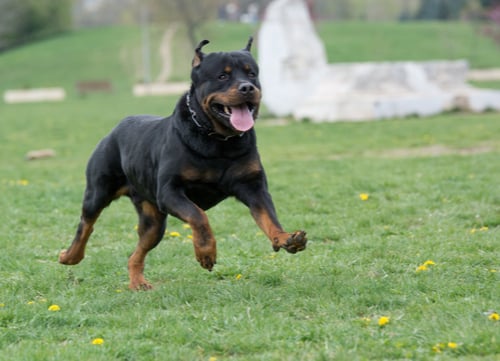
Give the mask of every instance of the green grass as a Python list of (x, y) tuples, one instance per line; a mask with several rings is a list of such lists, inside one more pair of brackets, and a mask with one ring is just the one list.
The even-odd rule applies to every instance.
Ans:
[[(57, 264), (58, 251), (68, 246), (78, 221), (85, 163), (96, 142), (123, 116), (130, 113), (168, 113), (176, 99), (114, 97), (75, 99), (63, 103), (3, 106), (0, 134), (0, 190), (2, 194), (0, 273), (0, 360), (113, 360), (245, 360), (412, 359), (454, 359), (495, 360), (500, 353), (500, 323), (488, 319), (485, 312), (500, 309), (498, 241), (500, 218), (500, 198), (497, 192), (500, 148), (498, 115), (451, 114), (428, 119), (413, 119), (360, 123), (268, 125), (264, 120), (257, 128), (260, 149), (281, 221), (287, 229), (306, 228), (311, 241), (301, 254), (272, 253), (270, 245), (242, 205), (230, 199), (208, 212), (218, 243), (219, 262), (211, 274), (200, 268), (181, 222), (170, 218), (168, 230), (181, 233), (181, 237), (167, 237), (147, 260), (146, 276), (157, 287), (151, 292), (128, 292), (127, 257), (136, 245), (136, 215), (126, 199), (117, 202), (104, 212), (90, 241), (86, 259), (78, 266), (70, 267)], [(55, 158), (31, 162), (22, 159), (29, 149), (52, 147), (59, 153)], [(436, 354), (431, 348), (440, 343), (456, 342), (459, 347)], [(415, 269), (429, 258), (437, 264), (418, 274)], [(379, 316), (391, 317), (386, 327), (377, 326)], [(94, 338), (104, 338), (104, 345), (91, 345)], [(47, 311), (51, 304), (60, 305), (60, 312)], [(369, 193), (368, 201), (360, 201), (359, 193)], [(439, 148), (442, 154), (425, 154)]]
[(472, 68), (479, 68), (498, 67), (498, 59), (500, 55), (500, 47), (490, 39), (479, 35), (480, 30), (477, 25), (465, 22), (416, 22), (390, 23), (368, 22), (364, 23), (356, 22), (328, 22), (319, 24), (318, 31), (326, 46), (329, 62), (378, 61), (391, 61), (412, 60), (421, 61), (439, 59), (468, 59)]
[[(187, 231), (178, 220), (170, 218), (166, 238), (147, 258), (146, 277), (156, 286), (152, 292), (128, 292), (127, 260), (137, 241), (135, 212), (126, 198), (115, 203), (103, 213), (90, 240), (85, 260), (74, 268), (57, 264), (57, 255), (72, 239), (79, 219), (86, 162), (96, 143), (125, 115), (143, 113), (170, 114), (177, 98), (131, 98), (129, 88), (135, 77), (132, 57), (118, 57), (136, 46), (141, 33), (132, 28), (90, 30), (70, 34), (0, 55), (1, 89), (20, 86), (59, 85), (70, 87), (80, 78), (110, 77), (116, 85), (114, 94), (92, 95), (80, 100), (73, 92), (63, 103), (10, 105), (0, 104), (0, 246), (0, 360), (258, 360), (381, 360), (385, 359), (438, 360), (498, 360), (500, 353), (500, 322), (488, 320), (488, 311), (500, 312), (500, 267), (499, 254), (500, 196), (498, 191), (500, 124), (496, 113), (478, 115), (452, 113), (430, 118), (330, 124), (293, 123), (278, 127), (263, 119), (258, 124), (259, 147), (282, 225), (289, 230), (307, 229), (310, 241), (305, 251), (295, 255), (274, 252), (243, 205), (229, 199), (208, 212), (218, 243), (218, 263), (211, 274), (197, 265)], [(213, 48), (234, 49), (252, 28), (226, 28), (210, 27)], [(26, 151), (51, 147), (58, 153), (55, 158), (25, 162)], [(437, 263), (426, 271), (415, 272), (427, 259)], [(437, 344), (457, 343), (457, 348), (442, 347), (440, 354), (432, 350)], [(379, 328), (377, 321), (380, 316), (390, 317), (390, 324)], [(47, 309), (55, 303), (61, 310), (53, 313)], [(96, 337), (105, 340), (103, 345), (91, 344)], [(169, 237), (171, 230), (181, 233), (181, 237)], [(367, 201), (360, 200), (361, 192), (370, 195)]]

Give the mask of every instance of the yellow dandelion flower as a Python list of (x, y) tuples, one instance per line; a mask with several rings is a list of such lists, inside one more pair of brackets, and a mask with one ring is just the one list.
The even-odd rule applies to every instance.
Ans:
[(27, 304), (30, 305), (34, 305), (35, 303), (35, 301), (28, 301)]
[(242, 278), (242, 274), (237, 274), (235, 278), (237, 279), (235, 280), (240, 280)]
[(386, 326), (390, 321), (390, 317), (385, 316), (381, 316), (378, 320), (378, 325), (382, 327)]
[(55, 311), (60, 311), (60, 306), (59, 306), (55, 304), (54, 304), (50, 306), (49, 306), (48, 310), (50, 311), (57, 312)]
[(192, 235), (188, 235), (187, 238), (191, 240), (193, 239), (193, 236)]
[(217, 361), (217, 358), (213, 356), (211, 356), (211, 358), (210, 356), (208, 360), (211, 361)]
[(442, 350), (441, 345), (442, 344), (437, 344), (432, 347), (432, 351), (436, 353), (441, 353)]
[(493, 321), (498, 321), (500, 320), (500, 316), (497, 312), (493, 312), (488, 316), (488, 320), (489, 319)]
[(22, 180), (18, 180), (17, 183), (19, 185), (23, 186), (27, 186), (29, 183), (29, 181), (25, 179), (20, 179)]
[(92, 340), (92, 344), (95, 345), (102, 345), (104, 342), (105, 341), (101, 338), (96, 338)]
[(134, 229), (136, 232), (139, 228), (140, 227), (136, 224), (134, 227)]
[(448, 342), (448, 345), (447, 343), (448, 348), (452, 349), (456, 349), (458, 346), (458, 344), (454, 342)]
[(180, 237), (180, 233), (175, 231), (173, 231), (168, 234), (172, 237)]
[(488, 226), (483, 226), (478, 230), (481, 231), (488, 231)]
[(0, 303), (0, 308), (3, 307), (5, 307), (5, 304), (4, 303)]
[(427, 271), (428, 269), (428, 267), (424, 264), (425, 265), (421, 265), (417, 267), (416, 272), (418, 272)]
[(362, 201), (367, 201), (369, 198), (369, 194), (365, 193), (361, 193), (360, 192), (359, 197)]
[(188, 224), (186, 223), (182, 225), (183, 229), (189, 229), (192, 227)]
[(472, 228), (470, 231), (470, 234), (474, 234), (476, 232), (476, 228)]
[(426, 266), (432, 266), (436, 264), (435, 262), (431, 260), (428, 260), (424, 262), (423, 265)]
[(371, 323), (371, 319), (368, 317), (363, 317), (360, 319), (362, 323), (366, 326), (370, 324)]

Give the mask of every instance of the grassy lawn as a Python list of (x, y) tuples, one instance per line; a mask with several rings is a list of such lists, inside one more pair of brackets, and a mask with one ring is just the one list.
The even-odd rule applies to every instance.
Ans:
[[(137, 243), (136, 215), (128, 199), (117, 201), (103, 213), (90, 240), (85, 260), (73, 268), (56, 263), (59, 251), (69, 245), (79, 221), (85, 164), (96, 143), (126, 114), (170, 114), (177, 98), (131, 98), (130, 87), (135, 79), (133, 50), (141, 35), (133, 28), (92, 30), (70, 34), (0, 55), (0, 90), (18, 86), (63, 85), (70, 91), (68, 99), (62, 103), (11, 105), (0, 103), (0, 246), (0, 360), (242, 360), (384, 360), (388, 359), (435, 360), (497, 360), (500, 356), (500, 321), (495, 319), (500, 311), (500, 195), (498, 187), (500, 140), (499, 114), (489, 113), (480, 115), (452, 113), (425, 119), (414, 118), (373, 122), (322, 124), (296, 123), (278, 126), (263, 118), (257, 125), (259, 147), (281, 222), (287, 230), (306, 229), (310, 240), (307, 250), (299, 254), (275, 253), (243, 205), (229, 199), (207, 213), (218, 241), (218, 263), (211, 274), (197, 264), (189, 238), (190, 230), (171, 217), (164, 241), (149, 255), (145, 273), (156, 288), (150, 292), (128, 292), (127, 259)], [(79, 98), (70, 90), (80, 78), (111, 78), (116, 92)], [(211, 50), (218, 49), (217, 38), (227, 48), (234, 48), (238, 41), (219, 25), (210, 28), (214, 38)], [(53, 147), (57, 157), (30, 162), (23, 159), (29, 150)], [(493, 54), (488, 52), (476, 65), (492, 64)], [(354, 29), (349, 43), (339, 35), (336, 39), (358, 47)], [(329, 57), (336, 50), (328, 38)], [(319, 30), (323, 37), (331, 31), (327, 26)], [(241, 35), (251, 27), (235, 30)]]
[[(59, 104), (38, 104), (3, 107), (0, 134), (0, 190), (2, 194), (0, 273), (0, 360), (46, 359), (139, 360), (293, 360), (348, 359), (455, 359), (496, 360), (500, 352), (500, 323), (488, 318), (490, 311), (500, 311), (499, 252), (500, 197), (498, 191), (500, 122), (497, 114), (473, 115), (450, 114), (428, 119), (412, 119), (362, 123), (268, 125), (263, 120), (257, 128), (260, 148), (282, 223), (289, 229), (306, 228), (311, 239), (307, 250), (299, 254), (275, 253), (242, 205), (229, 199), (208, 213), (219, 243), (219, 262), (212, 274), (198, 267), (186, 230), (180, 222), (171, 218), (165, 240), (151, 253), (145, 274), (156, 287), (152, 292), (129, 293), (126, 261), (136, 242), (136, 216), (128, 200), (120, 200), (104, 212), (89, 243), (86, 260), (71, 268), (57, 264), (57, 252), (68, 245), (78, 221), (85, 163), (96, 142), (126, 113), (167, 113), (176, 99), (135, 99), (113, 96), (72, 100)], [(53, 147), (59, 154), (55, 158), (27, 163), (22, 157), (30, 149)], [(436, 264), (421, 272), (416, 269), (430, 259)], [(377, 324), (380, 317), (389, 317), (389, 323), (382, 327)], [(105, 340), (101, 346), (91, 344), (96, 337)], [(48, 311), (50, 305), (59, 305), (60, 311)], [(363, 192), (369, 196), (365, 202), (359, 198)], [(172, 231), (181, 233), (179, 237), (169, 236)]]

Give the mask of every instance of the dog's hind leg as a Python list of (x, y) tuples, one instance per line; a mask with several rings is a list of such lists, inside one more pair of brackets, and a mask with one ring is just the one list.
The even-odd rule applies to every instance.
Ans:
[(78, 264), (85, 257), (85, 247), (90, 236), (94, 230), (94, 225), (103, 208), (107, 206), (109, 202), (102, 206), (93, 206), (91, 201), (94, 197), (90, 195), (91, 191), (87, 187), (85, 194), (82, 209), (82, 213), (75, 237), (67, 250), (63, 251), (59, 254), (59, 263), (70, 265)]
[(110, 204), (112, 200), (127, 192), (123, 189), (110, 193), (100, 188), (96, 189), (91, 186), (87, 186), (84, 197), (80, 222), (78, 226), (76, 234), (69, 248), (61, 252), (59, 256), (59, 262), (68, 265), (74, 265), (79, 263), (84, 257), (85, 249), (88, 239), (93, 231), (93, 227), (102, 210)]
[(138, 226), (139, 241), (135, 250), (130, 257), (128, 263), (128, 268), (130, 281), (129, 288), (133, 290), (147, 290), (152, 288), (151, 284), (143, 276), (146, 255), (151, 250), (160, 242), (164, 234), (166, 225), (166, 215), (160, 212), (156, 206), (150, 202), (133, 199), (133, 202), (139, 215), (139, 228)]

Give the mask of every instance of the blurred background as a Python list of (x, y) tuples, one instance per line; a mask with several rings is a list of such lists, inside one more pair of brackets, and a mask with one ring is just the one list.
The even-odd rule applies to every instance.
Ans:
[[(189, 80), (189, 67), (193, 46), (206, 37), (212, 41), (206, 51), (240, 49), (250, 34), (256, 35), (269, 0), (0, 0), (0, 90), (46, 86), (60, 86), (66, 88), (70, 96), (76, 94), (75, 84), (83, 80), (96, 79), (108, 79), (114, 92), (130, 92), (132, 84), (141, 83)], [(306, 0), (308, 9), (326, 49), (329, 62), (380, 61), (445, 59), (467, 59), (473, 69), (500, 67), (500, 0)], [(500, 88), (498, 80), (491, 79), (489, 87)]]

